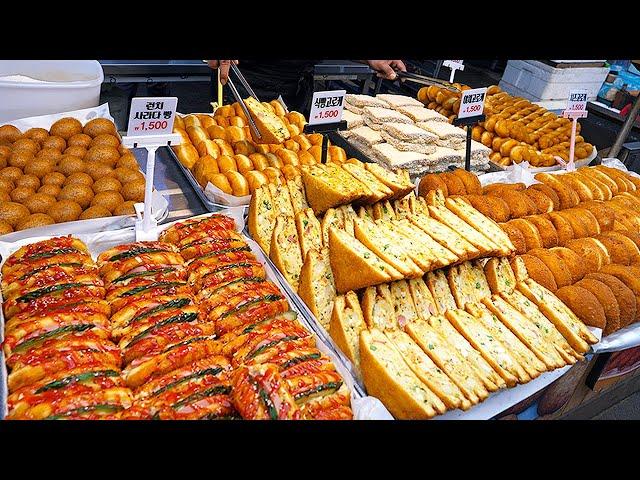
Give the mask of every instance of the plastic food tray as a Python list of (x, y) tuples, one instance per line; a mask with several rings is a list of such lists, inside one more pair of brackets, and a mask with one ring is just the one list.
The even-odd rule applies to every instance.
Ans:
[[(243, 233), (246, 240), (252, 251), (265, 266), (267, 273), (267, 279), (275, 283), (289, 302), (291, 309), (298, 314), (298, 319), (303, 326), (316, 336), (317, 346), (322, 352), (329, 356), (351, 392), (352, 407), (354, 414), (354, 419), (393, 419), (389, 413), (379, 400), (366, 395), (353, 374), (350, 362), (340, 353), (332, 342), (327, 341), (326, 336), (317, 333), (313, 317), (298, 306), (302, 302), (296, 294), (292, 295), (289, 289), (283, 287), (283, 282), (282, 278), (270, 261), (266, 258), (258, 245), (244, 233), (244, 207), (234, 207), (216, 212), (234, 218), (237, 230)], [(99, 253), (118, 245), (135, 241), (135, 229), (130, 227), (125, 229), (87, 234), (79, 234), (74, 236), (86, 243), (92, 258), (96, 259)], [(0, 419), (4, 419), (7, 414), (7, 373), (4, 355), (4, 351), (0, 351)], [(53, 237), (51, 234), (22, 240), (10, 243), (0, 242), (1, 267), (8, 256), (23, 246)], [(0, 308), (0, 341), (4, 335), (4, 314)], [(160, 232), (185, 219), (159, 226), (158, 231)], [(205, 214), (192, 218), (205, 217), (212, 214)]]

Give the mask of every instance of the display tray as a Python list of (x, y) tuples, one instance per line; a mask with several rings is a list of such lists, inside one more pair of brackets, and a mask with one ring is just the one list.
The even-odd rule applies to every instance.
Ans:
[[(109, 230), (121, 229), (135, 224), (135, 215), (124, 215), (84, 220), (79, 220), (71, 222), (66, 222), (14, 232), (0, 236), (0, 241), (11, 242), (26, 238), (40, 236), (49, 236), (98, 232)], [(44, 128), (48, 130), (55, 121), (67, 117), (72, 117), (84, 123), (96, 118), (105, 118), (113, 122), (114, 120), (109, 111), (109, 105), (106, 103), (99, 106), (80, 110), (30, 117), (11, 121), (7, 123), (15, 126), (23, 132), (30, 128)], [(169, 203), (158, 191), (154, 190), (152, 198), (152, 213), (155, 220), (160, 222), (167, 218)], [(123, 141), (118, 133), (118, 138)], [(146, 174), (140, 170), (143, 175)]]
[[(337, 353), (334, 345), (318, 334), (307, 314), (303, 313), (298, 307), (300, 300), (293, 298), (288, 289), (284, 288), (276, 270), (264, 255), (259, 246), (243, 232), (244, 228), (244, 208), (228, 208), (215, 213), (226, 215), (235, 219), (237, 230), (242, 233), (252, 251), (265, 266), (267, 273), (267, 279), (275, 283), (289, 302), (291, 309), (297, 313), (299, 322), (315, 336), (317, 346), (324, 354), (328, 355), (350, 390), (354, 419), (375, 420), (393, 419), (389, 413), (378, 399), (366, 395), (353, 375), (351, 365), (341, 354)], [(95, 233), (82, 233), (74, 236), (86, 243), (93, 260), (97, 258), (98, 254), (117, 245), (136, 241), (135, 228), (128, 228)], [(53, 234), (15, 241), (10, 243), (0, 241), (1, 268), (7, 258), (21, 247), (28, 244), (52, 238)], [(0, 419), (4, 419), (7, 414), (7, 371), (4, 356), (4, 351), (0, 350)], [(4, 311), (0, 308), (0, 341), (4, 338)], [(165, 224), (158, 227), (159, 233), (184, 219), (178, 221)], [(212, 215), (209, 213), (192, 218), (199, 218)]]

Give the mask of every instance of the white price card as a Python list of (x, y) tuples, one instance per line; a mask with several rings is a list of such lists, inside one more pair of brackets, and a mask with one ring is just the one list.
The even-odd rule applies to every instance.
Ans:
[(587, 102), (588, 94), (587, 90), (582, 89), (578, 90), (571, 90), (568, 98), (566, 110), (563, 111), (563, 117), (567, 118), (582, 118), (587, 116)]
[(443, 62), (443, 66), (447, 67), (454, 70), (459, 70), (463, 71), (464, 67), (463, 60), (446, 60)]
[(462, 93), (458, 115), (458, 118), (464, 118), (478, 116), (483, 114), (485, 100), (486, 96), (487, 88), (483, 88), (471, 89), (463, 91)]
[(311, 107), (309, 118), (309, 125), (317, 124), (334, 123), (341, 122), (344, 105), (346, 90), (335, 90), (331, 91), (314, 92)]
[(160, 135), (170, 134), (172, 133), (178, 98), (176, 97), (138, 97), (132, 99), (127, 134), (129, 136)]

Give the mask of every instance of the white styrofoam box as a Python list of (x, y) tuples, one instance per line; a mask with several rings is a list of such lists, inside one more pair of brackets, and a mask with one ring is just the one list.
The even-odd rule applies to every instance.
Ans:
[(595, 99), (599, 90), (610, 70), (605, 67), (596, 67), (582, 68), (578, 67), (564, 68), (555, 68), (539, 61), (531, 60), (509, 60), (499, 86), (508, 93), (526, 98), (532, 101), (566, 100), (571, 89), (586, 89), (590, 100)]
[(100, 89), (104, 76), (101, 65), (95, 60), (1, 60), (0, 65), (0, 123), (21, 118), (99, 106)]

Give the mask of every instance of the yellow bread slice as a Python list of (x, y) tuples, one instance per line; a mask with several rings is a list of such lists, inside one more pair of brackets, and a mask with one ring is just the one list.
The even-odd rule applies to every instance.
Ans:
[(503, 379), (508, 387), (514, 387), (519, 381), (524, 382), (529, 381), (530, 377), (519, 364), (504, 345), (496, 339), (472, 316), (462, 310), (451, 310), (446, 313), (446, 317), (451, 323), (482, 356)]
[(393, 200), (403, 197), (414, 190), (415, 186), (403, 176), (397, 174), (375, 163), (365, 163), (365, 168), (377, 178), (381, 182), (384, 184), (394, 192), (393, 196), (388, 199)]
[(358, 240), (375, 253), (382, 259), (408, 278), (415, 278), (423, 275), (423, 271), (414, 263), (408, 255), (404, 245), (400, 243), (390, 235), (388, 235), (386, 230), (372, 222), (358, 219), (355, 223), (355, 235)]
[(370, 287), (366, 288), (362, 296), (361, 307), (365, 323), (370, 328), (376, 328), (383, 331), (397, 329), (398, 327), (393, 304), (389, 289), (386, 285), (381, 285), (377, 287)]
[(487, 217), (471, 206), (470, 204), (459, 198), (449, 198), (445, 200), (446, 207), (459, 217), (478, 231), (482, 233), (500, 247), (499, 253), (503, 256), (507, 256), (513, 253), (515, 249), (511, 241), (504, 231), (491, 219)]
[(510, 263), (516, 282), (521, 282), (527, 280), (529, 277), (525, 262), (520, 256), (516, 256), (511, 258)]
[(374, 220), (382, 220), (387, 221), (396, 219), (396, 215), (392, 205), (389, 200), (383, 200), (385, 201), (378, 202), (372, 205), (373, 216)]
[(471, 407), (471, 402), (465, 397), (457, 386), (431, 359), (411, 338), (407, 333), (398, 330), (385, 332), (386, 337), (391, 341), (416, 376), (432, 391), (441, 399), (448, 409), (454, 409), (458, 408), (465, 410)]
[(331, 266), (334, 277), (337, 292), (341, 293), (395, 280), (401, 280), (404, 276), (393, 267), (382, 260), (373, 252), (356, 239), (345, 232), (332, 226), (329, 231), (329, 245)]
[(446, 406), (413, 372), (393, 345), (380, 330), (361, 331), (360, 341), (361, 365), (364, 383), (368, 394), (379, 399), (396, 419), (428, 419), (446, 411)]
[(268, 185), (273, 201), (275, 211), (277, 215), (283, 215), (293, 217), (295, 213), (293, 207), (289, 190), (286, 185), (278, 185), (271, 183)]
[(291, 136), (283, 120), (253, 97), (249, 97), (244, 100), (245, 105), (253, 120), (261, 137), (257, 138), (251, 130), (251, 134), (254, 141), (259, 144), (281, 144)]
[(421, 266), (429, 264), (427, 271), (443, 267), (449, 265), (458, 261), (458, 256), (448, 249), (444, 247), (430, 236), (423, 230), (409, 221), (408, 219), (392, 221), (392, 225), (397, 226), (399, 232), (410, 239), (412, 244), (412, 248), (411, 252), (413, 260)]
[(482, 268), (475, 265), (468, 261), (455, 266), (448, 268), (447, 276), (450, 288), (458, 307), (463, 309), (467, 302), (479, 302), (482, 298), (492, 295)]
[(367, 203), (373, 204), (373, 203), (390, 198), (394, 193), (391, 189), (381, 182), (370, 172), (366, 170), (362, 164), (345, 163), (341, 166), (355, 178), (368, 187), (371, 193), (367, 198)]
[(590, 349), (589, 344), (595, 344), (598, 340), (570, 309), (555, 295), (532, 279), (527, 279), (518, 283), (516, 288), (531, 301), (535, 303), (542, 312), (555, 326), (558, 330), (565, 338), (571, 347), (579, 353), (584, 354)]
[(419, 278), (420, 279), (414, 279), (408, 280), (408, 285), (418, 316), (423, 319), (426, 319), (433, 315), (437, 315), (438, 313), (436, 303), (427, 285), (423, 279)]
[[(399, 219), (391, 222), (376, 222), (380, 227), (391, 234), (398, 242), (402, 244), (409, 258), (419, 267), (422, 272), (426, 272), (435, 268), (433, 265), (435, 260), (435, 256), (431, 250), (417, 241), (411, 229), (407, 230), (402, 227), (403, 223)], [(404, 225), (411, 225), (406, 219)]]
[(454, 253), (460, 261), (469, 259), (476, 258), (481, 254), (480, 250), (473, 245), (457, 232), (445, 224), (435, 219), (423, 214), (412, 216), (409, 220), (417, 227), (421, 229), (443, 247)]
[(426, 283), (436, 303), (436, 306), (439, 314), (443, 314), (448, 310), (458, 308), (455, 299), (452, 294), (449, 286), (447, 278), (442, 270), (429, 272), (426, 276)]
[[(484, 327), (492, 337), (502, 343), (527, 374), (529, 379), (535, 378), (548, 369), (524, 343), (523, 343), (499, 320), (497, 316), (490, 312), (488, 308), (482, 303), (471, 303), (466, 306), (467, 312), (477, 319), (478, 323)], [(527, 382), (527, 379), (518, 374), (520, 382)]]
[(335, 210), (341, 214), (342, 214), (342, 218), (344, 223), (344, 230), (351, 235), (355, 235), (354, 230), (354, 223), (357, 218), (357, 214), (351, 205), (343, 205)]
[(583, 359), (583, 356), (579, 354), (571, 347), (563, 336), (549, 320), (543, 314), (534, 303), (517, 290), (510, 293), (503, 292), (499, 294), (503, 298), (524, 316), (530, 320), (538, 329), (547, 342), (553, 345), (565, 362), (572, 364), (579, 360)]
[(329, 256), (329, 249), (325, 247), (320, 250), (313, 249), (308, 251), (301, 270), (299, 284), (297, 292), (309, 309), (324, 328), (328, 330), (331, 317), (334, 300), (336, 296), (336, 292)]
[(418, 314), (410, 291), (406, 280), (399, 280), (401, 281), (393, 282), (388, 285), (397, 322), (400, 329), (404, 329), (405, 325), (418, 319)]
[(302, 177), (299, 175), (290, 180), (286, 182), (287, 187), (289, 190), (291, 203), (293, 208), (294, 214), (296, 214), (299, 212), (308, 208), (308, 204), (306, 200), (306, 196), (304, 190), (304, 186), (302, 181)]
[(506, 387), (506, 383), (482, 356), (450, 323), (444, 315), (439, 315), (428, 318), (426, 322), (448, 342), (465, 361), (468, 366), (474, 371), (486, 389), (491, 392)]
[(552, 345), (547, 342), (533, 323), (521, 314), (501, 297), (495, 295), (490, 298), (483, 299), (483, 303), (543, 362), (550, 369), (554, 369), (565, 365), (566, 363), (560, 356)]
[(452, 212), (443, 206), (429, 206), (431, 217), (448, 226), (459, 234), (478, 249), (483, 256), (496, 255), (501, 251), (500, 247), (486, 236), (468, 224)]
[[(363, 184), (359, 183), (344, 170), (332, 164), (323, 164), (322, 166), (318, 165), (311, 166), (307, 169), (302, 170), (302, 177), (308, 203), (316, 215), (321, 214), (330, 208), (350, 203), (362, 197), (365, 192)], [(347, 180), (343, 176), (348, 176)]]
[[(425, 320), (421, 320), (407, 326), (407, 332), (411, 337), (432, 360), (440, 369), (444, 371), (470, 401), (474, 405), (488, 396), (488, 392), (476, 374), (471, 368), (452, 346), (436, 331)], [(431, 320), (439, 317), (430, 317)]]
[(353, 364), (357, 374), (361, 376), (360, 359), (360, 333), (367, 328), (357, 296), (354, 292), (350, 291), (343, 295), (337, 296), (335, 299), (329, 327), (329, 333), (332, 339)]
[(321, 224), (321, 229), (323, 244), (325, 246), (327, 246), (329, 242), (329, 231), (331, 227), (335, 227), (344, 230), (344, 216), (335, 209), (330, 207), (325, 213), (322, 219)]
[(273, 205), (273, 201), (269, 189), (266, 185), (256, 189), (251, 198), (250, 203), (248, 217), (248, 229), (251, 236), (260, 246), (265, 253), (269, 255), (273, 229), (275, 224), (276, 212)]
[(293, 217), (277, 215), (272, 235), (269, 257), (291, 286), (295, 292), (298, 290), (299, 281), (303, 262), (297, 231)]
[(501, 257), (503, 258), (490, 258), (484, 266), (484, 272), (489, 286), (492, 293), (496, 294), (501, 292), (510, 293), (516, 288), (516, 281), (514, 273), (507, 258)]
[(311, 250), (315, 250), (319, 251), (323, 246), (322, 232), (320, 223), (309, 207), (296, 213), (295, 218), (296, 227), (300, 243), (302, 256), (303, 260), (306, 259), (307, 252)]

